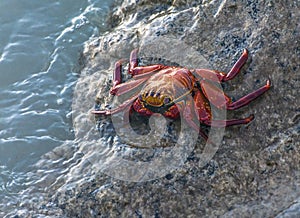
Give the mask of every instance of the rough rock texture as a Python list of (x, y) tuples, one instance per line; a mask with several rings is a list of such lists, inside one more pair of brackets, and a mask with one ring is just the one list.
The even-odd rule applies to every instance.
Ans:
[[(255, 114), (255, 120), (248, 126), (226, 128), (225, 136), (222, 145), (212, 159), (203, 168), (199, 163), (197, 152), (201, 152), (200, 146), (196, 146), (195, 150), (181, 167), (172, 171), (162, 178), (138, 183), (118, 180), (94, 171), (85, 159), (94, 150), (88, 149), (89, 143), (84, 145), (83, 140), (98, 140), (93, 136), (88, 134), (92, 125), (79, 125), (82, 129), (77, 130), (79, 148), (69, 158), (64, 158), (64, 152), (59, 152), (61, 157), (56, 157), (57, 161), (66, 164), (66, 159), (70, 158), (67, 174), (59, 173), (60, 177), (51, 188), (38, 210), (40, 214), (55, 213), (69, 217), (245, 217), (300, 217), (300, 146), (299, 142), (300, 126), (300, 101), (299, 97), (300, 81), (299, 59), (300, 55), (300, 1), (252, 1), (218, 0), (210, 1), (176, 0), (172, 1), (124, 0), (113, 11), (109, 20), (112, 30), (108, 33), (90, 42), (86, 47), (83, 60), (85, 66), (77, 86), (85, 95), (74, 97), (85, 99), (82, 109), (78, 111), (74, 119), (76, 123), (92, 121), (92, 116), (82, 118), (81, 113), (86, 114), (86, 108), (91, 108), (97, 92), (102, 106), (110, 103), (107, 97), (114, 62), (121, 58), (128, 58), (130, 51), (134, 48), (153, 43), (163, 37), (175, 39), (189, 46), (208, 62), (211, 68), (227, 72), (241, 53), (243, 48), (250, 50), (250, 59), (243, 71), (233, 80), (227, 83), (225, 90), (229, 95), (238, 98), (263, 85), (268, 77), (272, 83), (272, 88), (266, 94), (249, 105), (235, 112), (228, 113), (228, 117), (245, 117), (251, 113)], [(100, 135), (113, 151), (115, 136), (110, 126)], [(47, 165), (47, 161), (41, 161), (43, 166)], [(173, 44), (165, 45), (171, 49)]]

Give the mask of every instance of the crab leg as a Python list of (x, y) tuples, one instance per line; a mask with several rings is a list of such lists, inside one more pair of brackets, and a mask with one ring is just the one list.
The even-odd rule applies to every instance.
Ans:
[(222, 80), (223, 82), (233, 79), (240, 71), (243, 66), (246, 62), (248, 58), (248, 50), (246, 49), (244, 49), (243, 53), (238, 60), (231, 69)]
[(163, 68), (165, 66), (161, 65), (155, 65), (143, 67), (138, 67), (137, 56), (138, 49), (136, 49), (131, 52), (129, 68), (129, 74), (131, 74), (132, 75), (134, 80), (126, 83), (122, 83), (122, 60), (120, 60), (115, 63), (115, 67), (113, 77), (113, 86), (109, 92), (113, 95), (121, 95), (136, 88), (148, 79), (154, 72), (159, 70)]
[(252, 113), (249, 117), (241, 119), (224, 120), (205, 120), (204, 124), (205, 124), (212, 127), (223, 127), (236, 125), (247, 124), (250, 122), (254, 119), (254, 115)]
[(189, 115), (187, 115), (183, 118), (185, 118), (185, 120), (189, 125), (191, 127), (200, 134), (201, 137), (206, 141), (208, 140), (208, 136), (207, 135), (200, 127), (200, 126), (197, 125)]
[(152, 66), (136, 67), (133, 69), (131, 69), (131, 73), (135, 79), (143, 77), (149, 77), (153, 75), (153, 73), (155, 73), (161, 69), (165, 68), (164, 67), (163, 65), (150, 65)]
[(130, 55), (129, 70), (130, 75), (132, 72), (130, 71), (138, 66), (138, 58), (137, 54), (138, 52), (138, 48), (133, 50), (132, 51)]
[(91, 113), (99, 115), (109, 116), (119, 112), (122, 111), (130, 110), (131, 108), (132, 103), (137, 99), (137, 95), (136, 95), (132, 97), (117, 107), (117, 108), (109, 110), (95, 110), (91, 111)]
[(136, 88), (144, 82), (145, 82), (147, 78), (137, 78), (134, 80), (126, 83), (122, 83), (122, 60), (121, 60), (117, 62), (116, 61), (113, 77), (113, 86), (110, 91), (110, 92), (112, 95), (116, 95), (118, 96), (128, 92)]
[(119, 84), (113, 87), (110, 91), (111, 94), (114, 95), (119, 96), (133, 90), (145, 82), (148, 78), (140, 78), (142, 79), (134, 80), (130, 81), (126, 83)]
[(196, 113), (198, 118), (201, 123), (205, 123), (210, 120), (211, 120), (212, 117), (211, 112), (210, 105), (206, 98), (205, 97), (200, 90), (195, 93), (194, 100), (194, 104), (193, 109), (194, 107), (194, 112)]
[(206, 69), (196, 69), (191, 71), (194, 75), (195, 76), (197, 81), (202, 81), (200, 80), (206, 79), (215, 82), (219, 82), (223, 81), (223, 79), (226, 75), (225, 73), (217, 71)]
[(111, 94), (114, 94), (115, 92), (116, 86), (118, 86), (122, 81), (122, 72), (121, 74), (122, 68), (122, 60), (120, 60), (115, 63), (115, 67), (113, 77), (113, 86), (110, 91)]
[(225, 82), (234, 78), (240, 71), (243, 66), (246, 62), (248, 58), (248, 53), (247, 49), (244, 49), (243, 53), (238, 60), (227, 74), (219, 71), (204, 69), (195, 69), (193, 72), (197, 75), (195, 75), (198, 80), (201, 80), (202, 78), (210, 80), (216, 82)]
[(251, 93), (234, 102), (232, 102), (230, 98), (226, 95), (225, 95), (223, 91), (208, 81), (204, 80), (200, 82), (201, 88), (205, 96), (209, 101), (212, 104), (218, 108), (221, 109), (225, 107), (229, 110), (234, 110), (244, 106), (248, 104), (255, 99), (261, 95), (265, 92), (270, 88), (270, 80), (267, 80), (266, 85)]
[(248, 117), (243, 119), (223, 120), (212, 120), (212, 117), (210, 109), (210, 105), (209, 103), (204, 96), (200, 91), (199, 91), (195, 93), (194, 100), (194, 107), (195, 112), (198, 116), (200, 122), (206, 125), (214, 127), (222, 127), (235, 125), (246, 124), (253, 120), (255, 116), (251, 115)]
[(129, 68), (128, 73), (135, 77), (140, 78), (140, 76), (152, 76), (148, 74), (153, 74), (154, 72), (159, 70), (163, 68), (165, 66), (161, 65), (154, 65), (142, 67), (138, 67), (138, 49), (135, 49), (131, 52), (129, 64)]
[(191, 101), (187, 101), (185, 104), (185, 106), (181, 105), (183, 104), (182, 102), (176, 103), (176, 105), (179, 111), (180, 111), (183, 113), (183, 117), (190, 127), (191, 127), (200, 134), (202, 138), (206, 141), (208, 140), (208, 136), (207, 135), (200, 127), (200, 125), (197, 125), (194, 121), (195, 114), (193, 110), (191, 110), (195, 107), (193, 107), (193, 103)]
[(238, 100), (227, 105), (227, 109), (230, 110), (234, 110), (244, 106), (248, 104), (255, 99), (264, 93), (268, 90), (269, 90), (271, 85), (270, 84), (270, 80), (267, 80), (266, 85), (247, 95), (243, 97)]

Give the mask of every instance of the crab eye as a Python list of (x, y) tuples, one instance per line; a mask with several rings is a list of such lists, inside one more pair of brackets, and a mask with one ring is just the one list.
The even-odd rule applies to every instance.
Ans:
[(155, 94), (155, 92), (153, 91), (151, 91), (150, 95), (152, 98)]
[(167, 97), (165, 97), (164, 100), (164, 104), (169, 104), (171, 102), (171, 98)]

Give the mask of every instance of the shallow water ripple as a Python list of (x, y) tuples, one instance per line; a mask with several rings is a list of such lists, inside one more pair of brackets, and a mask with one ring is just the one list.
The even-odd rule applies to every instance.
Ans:
[[(37, 163), (41, 157), (67, 141), (72, 145), (74, 137), (71, 109), (73, 90), (80, 73), (79, 59), (85, 42), (92, 36), (100, 34), (106, 30), (105, 19), (112, 0), (93, 0), (41, 1), (35, 0), (31, 1), (5, 0), (0, 2), (0, 73), (1, 77), (0, 86), (0, 217), (4, 216), (15, 203), (27, 195), (23, 190), (31, 186), (37, 186), (34, 190), (38, 191), (38, 182), (42, 183), (52, 175), (56, 176), (65, 172), (64, 165), (57, 166), (52, 169), (46, 169), (41, 166), (38, 170), (33, 165)], [(36, 173), (39, 169), (41, 178)], [(53, 178), (52, 183), (58, 178)], [(49, 163), (53, 167), (55, 163)]]

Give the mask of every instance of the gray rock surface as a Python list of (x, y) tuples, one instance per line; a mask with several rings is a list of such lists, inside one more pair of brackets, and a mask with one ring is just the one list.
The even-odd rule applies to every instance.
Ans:
[[(48, 177), (49, 185), (40, 184), (41, 196), (37, 208), (36, 201), (24, 202), (19, 208), (33, 208), (34, 213), (53, 216), (57, 215), (69, 217), (259, 217), (299, 217), (300, 177), (300, 146), (299, 142), (300, 120), (300, 102), (299, 98), (300, 80), (300, 42), (300, 1), (246, 1), (224, 0), (204, 1), (183, 0), (165, 1), (141, 0), (137, 1), (125, 0), (116, 6), (109, 19), (111, 31), (93, 40), (86, 46), (83, 58), (84, 67), (76, 88), (74, 99), (80, 101), (74, 104), (74, 122), (78, 138), (74, 146), (64, 145), (44, 157), (39, 167), (52, 169), (52, 178)], [(273, 87), (265, 95), (240, 110), (228, 113), (228, 118), (237, 118), (255, 114), (255, 119), (250, 125), (226, 128), (222, 144), (211, 160), (204, 167), (199, 162), (203, 140), (199, 139), (194, 150), (182, 166), (169, 172), (166, 176), (149, 181), (133, 182), (118, 180), (98, 171), (91, 158), (98, 150), (94, 142), (102, 140), (108, 151), (123, 155), (134, 152), (128, 148), (116, 145), (119, 140), (110, 125), (111, 120), (105, 119), (100, 136), (94, 127), (93, 118), (88, 112), (93, 106), (96, 95), (102, 107), (111, 103), (112, 98), (108, 96), (114, 62), (122, 58), (128, 58), (132, 48), (141, 47), (141, 58), (147, 51), (147, 46), (159, 41), (162, 37), (181, 42), (185, 50), (177, 52), (187, 58), (204, 58), (211, 69), (228, 72), (245, 47), (250, 51), (250, 59), (239, 75), (224, 87), (226, 93), (236, 98), (240, 97), (261, 86), (270, 78)], [(166, 45), (166, 51), (173, 51), (175, 45), (171, 43)], [(180, 59), (183, 63), (195, 67), (193, 62)], [(53, 169), (64, 167), (66, 172), (57, 172)], [(193, 50), (193, 54), (186, 52), (190, 46)], [(135, 150), (138, 155), (143, 155), (139, 151)]]

